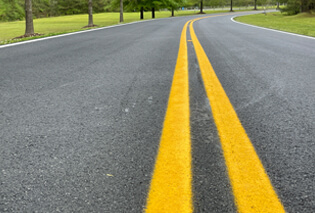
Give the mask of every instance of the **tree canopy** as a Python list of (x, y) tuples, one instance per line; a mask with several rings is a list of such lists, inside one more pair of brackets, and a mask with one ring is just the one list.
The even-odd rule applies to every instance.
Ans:
[[(142, 7), (144, 11), (151, 11), (153, 7), (155, 10), (166, 9), (173, 11), (183, 7), (189, 7), (200, 8), (202, 1), (204, 6), (217, 7), (230, 7), (230, 0), (127, 0), (123, 0), (124, 11), (129, 12), (140, 11)], [(33, 17), (36, 18), (56, 16), (78, 14), (88, 14), (88, 0), (32, 0), (33, 13)], [(25, 0), (0, 0), (0, 21), (8, 21), (23, 20), (25, 17), (25, 13), (24, 8)], [(278, 2), (287, 4), (287, 8), (283, 10), (291, 12), (292, 14), (314, 10), (315, 4), (315, 0), (257, 0), (257, 5), (274, 4), (274, 6)], [(93, 0), (93, 13), (108, 12), (119, 12), (120, 6), (120, 0)], [(255, 0), (233, 0), (233, 6), (254, 6)]]

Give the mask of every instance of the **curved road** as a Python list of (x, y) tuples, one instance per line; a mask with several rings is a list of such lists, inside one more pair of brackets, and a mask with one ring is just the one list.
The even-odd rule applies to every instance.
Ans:
[[(0, 47), (0, 212), (142, 212), (146, 207), (163, 128), (166, 111), (170, 109), (169, 100), (176, 65), (178, 58), (181, 35), (184, 24), (197, 16), (163, 19), (131, 24), (7, 47)], [(232, 22), (231, 17), (236, 13), (202, 19), (193, 23), (195, 33), (243, 127), (263, 166), (273, 188), (286, 212), (299, 212), (310, 213), (315, 211), (315, 133), (314, 127), (315, 115), (315, 81), (314, 72), (315, 40), (247, 26)], [(192, 205), (195, 212), (236, 212), (240, 207), (232, 188), (220, 137), (208, 96), (201, 71), (202, 67), (197, 59), (198, 51), (187, 27), (187, 43), (189, 86), (189, 121), (191, 148)], [(179, 119), (171, 123), (182, 123)]]

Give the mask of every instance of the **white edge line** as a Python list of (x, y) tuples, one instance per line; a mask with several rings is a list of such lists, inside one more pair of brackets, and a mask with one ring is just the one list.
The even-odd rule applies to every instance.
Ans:
[(134, 24), (141, 23), (149, 21), (154, 21), (159, 19), (148, 19), (150, 20), (146, 20), (133, 22), (122, 24), (120, 24), (109, 26), (93, 29), (88, 30), (84, 30), (76, 32), (62, 34), (53, 36), (49, 36), (47, 37), (30, 40), (13, 43), (12, 44), (0, 45), (0, 49), (8, 47), (20, 45), (30, 43), (46, 40), (51, 39), (68, 36), (78, 34), (95, 31), (112, 28), (117, 27)]
[(315, 40), (315, 37), (313, 37), (297, 34), (283, 31), (267, 28), (257, 26), (243, 23), (239, 22), (233, 19), (240, 16), (235, 16), (231, 18), (231, 21), (235, 23), (243, 25), (252, 27), (256, 28), (261, 29), (272, 31), (285, 34), (296, 36), (304, 38), (312, 39)]

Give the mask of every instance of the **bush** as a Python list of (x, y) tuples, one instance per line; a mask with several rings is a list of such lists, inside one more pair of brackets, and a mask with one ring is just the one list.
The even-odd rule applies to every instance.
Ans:
[(8, 21), (23, 20), (24, 18), (24, 9), (14, 0), (0, 0), (0, 21)]
[(300, 11), (300, 1), (298, 0), (290, 0), (287, 2), (287, 6), (283, 8), (280, 8), (280, 11), (283, 12), (287, 13), (289, 15), (295, 15), (299, 13)]
[(287, 5), (285, 8), (280, 9), (281, 12), (284, 12), (288, 14), (289, 15), (293, 15), (297, 14), (301, 12), (312, 12), (310, 11), (314, 10), (315, 4), (315, 0), (288, 0)]

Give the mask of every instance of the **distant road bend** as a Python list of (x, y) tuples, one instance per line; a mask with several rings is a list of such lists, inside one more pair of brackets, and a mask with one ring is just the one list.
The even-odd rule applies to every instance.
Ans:
[(0, 212), (182, 212), (298, 212), (315, 213), (315, 114), (314, 39), (276, 32), (238, 24), (230, 20), (238, 13), (217, 14), (163, 19), (103, 29), (34, 42), (0, 47)]

